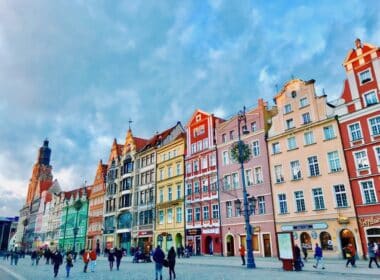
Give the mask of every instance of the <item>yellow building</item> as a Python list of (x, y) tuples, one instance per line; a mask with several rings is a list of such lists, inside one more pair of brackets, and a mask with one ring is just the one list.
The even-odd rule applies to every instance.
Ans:
[(167, 252), (173, 245), (176, 249), (184, 245), (185, 224), (184, 217), (184, 157), (186, 138), (185, 132), (180, 122), (173, 126), (167, 136), (162, 139), (157, 151), (156, 200), (155, 238), (154, 239), (155, 246), (160, 245), (163, 250)]

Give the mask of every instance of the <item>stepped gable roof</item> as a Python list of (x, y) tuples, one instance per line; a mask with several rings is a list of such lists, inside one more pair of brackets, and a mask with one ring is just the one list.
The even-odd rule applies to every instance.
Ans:
[(200, 109), (196, 109), (192, 115), (189, 119), (188, 122), (185, 127), (189, 127), (192, 121), (196, 116), (196, 115), (200, 113), (201, 114), (208, 116), (212, 116), (216, 122), (222, 122), (226, 121), (222, 118), (216, 116), (212, 113), (209, 113), (204, 111)]
[(110, 164), (111, 161), (116, 158), (120, 156), (121, 156), (123, 149), (124, 145), (118, 144), (116, 138), (114, 138), (111, 148), (111, 149), (108, 162)]
[[(344, 65), (352, 61), (361, 57), (362, 57), (363, 54), (367, 54), (371, 52), (380, 51), (380, 48), (368, 43), (362, 43), (360, 39), (356, 39), (355, 41), (355, 45), (356, 49), (351, 49), (348, 53), (343, 63), (343, 65)], [(357, 50), (361, 50), (360, 52), (355, 51)]]
[(66, 191), (65, 190), (64, 195), (66, 199), (70, 199), (72, 196), (74, 200), (75, 200), (82, 197), (85, 193), (87, 197), (89, 197), (91, 193), (91, 186), (87, 185), (89, 186), (81, 187), (68, 191)]

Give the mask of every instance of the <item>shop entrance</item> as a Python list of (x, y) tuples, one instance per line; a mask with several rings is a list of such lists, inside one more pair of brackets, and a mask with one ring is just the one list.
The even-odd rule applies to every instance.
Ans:
[(311, 239), (310, 235), (306, 232), (302, 232), (300, 236), (301, 246), (301, 247), (305, 247), (309, 250), (312, 250), (312, 246)]
[(344, 249), (350, 242), (354, 247), (356, 250), (356, 245), (355, 238), (353, 234), (350, 230), (346, 229), (343, 229), (340, 233), (340, 238), (342, 251), (342, 255), (345, 260), (346, 256), (346, 253), (345, 255)]
[(196, 255), (200, 255), (201, 253), (201, 240), (200, 236), (196, 236), (196, 242), (195, 246), (196, 244), (196, 249), (195, 251)]
[(227, 248), (227, 256), (234, 256), (234, 239), (232, 235), (228, 235), (227, 238), (226, 242)]
[(264, 251), (264, 256), (267, 257), (271, 257), (271, 249), (270, 234), (263, 234)]
[(213, 253), (213, 241), (211, 236), (207, 236), (206, 239), (206, 244), (205, 253), (208, 254), (212, 255)]
[(175, 242), (176, 248), (180, 248), (183, 244), (182, 243), (182, 235), (179, 233), (177, 233), (175, 237)]

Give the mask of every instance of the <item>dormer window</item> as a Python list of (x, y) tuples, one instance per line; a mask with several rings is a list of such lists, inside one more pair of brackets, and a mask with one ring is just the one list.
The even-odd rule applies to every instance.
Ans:
[(364, 95), (365, 105), (368, 106), (373, 105), (378, 103), (378, 100), (377, 95), (375, 91), (371, 91), (365, 94)]
[(372, 79), (372, 78), (371, 74), (370, 69), (368, 69), (359, 73), (360, 83), (363, 84), (364, 84), (371, 81)]

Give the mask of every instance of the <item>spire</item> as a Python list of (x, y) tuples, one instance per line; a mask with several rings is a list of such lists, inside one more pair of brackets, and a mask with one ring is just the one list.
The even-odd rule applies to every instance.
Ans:
[(44, 146), (40, 147), (38, 157), (38, 164), (40, 164), (48, 166), (50, 165), (50, 160), (51, 150), (48, 145), (49, 145), (49, 142), (47, 138), (46, 138), (43, 143), (43, 145)]

